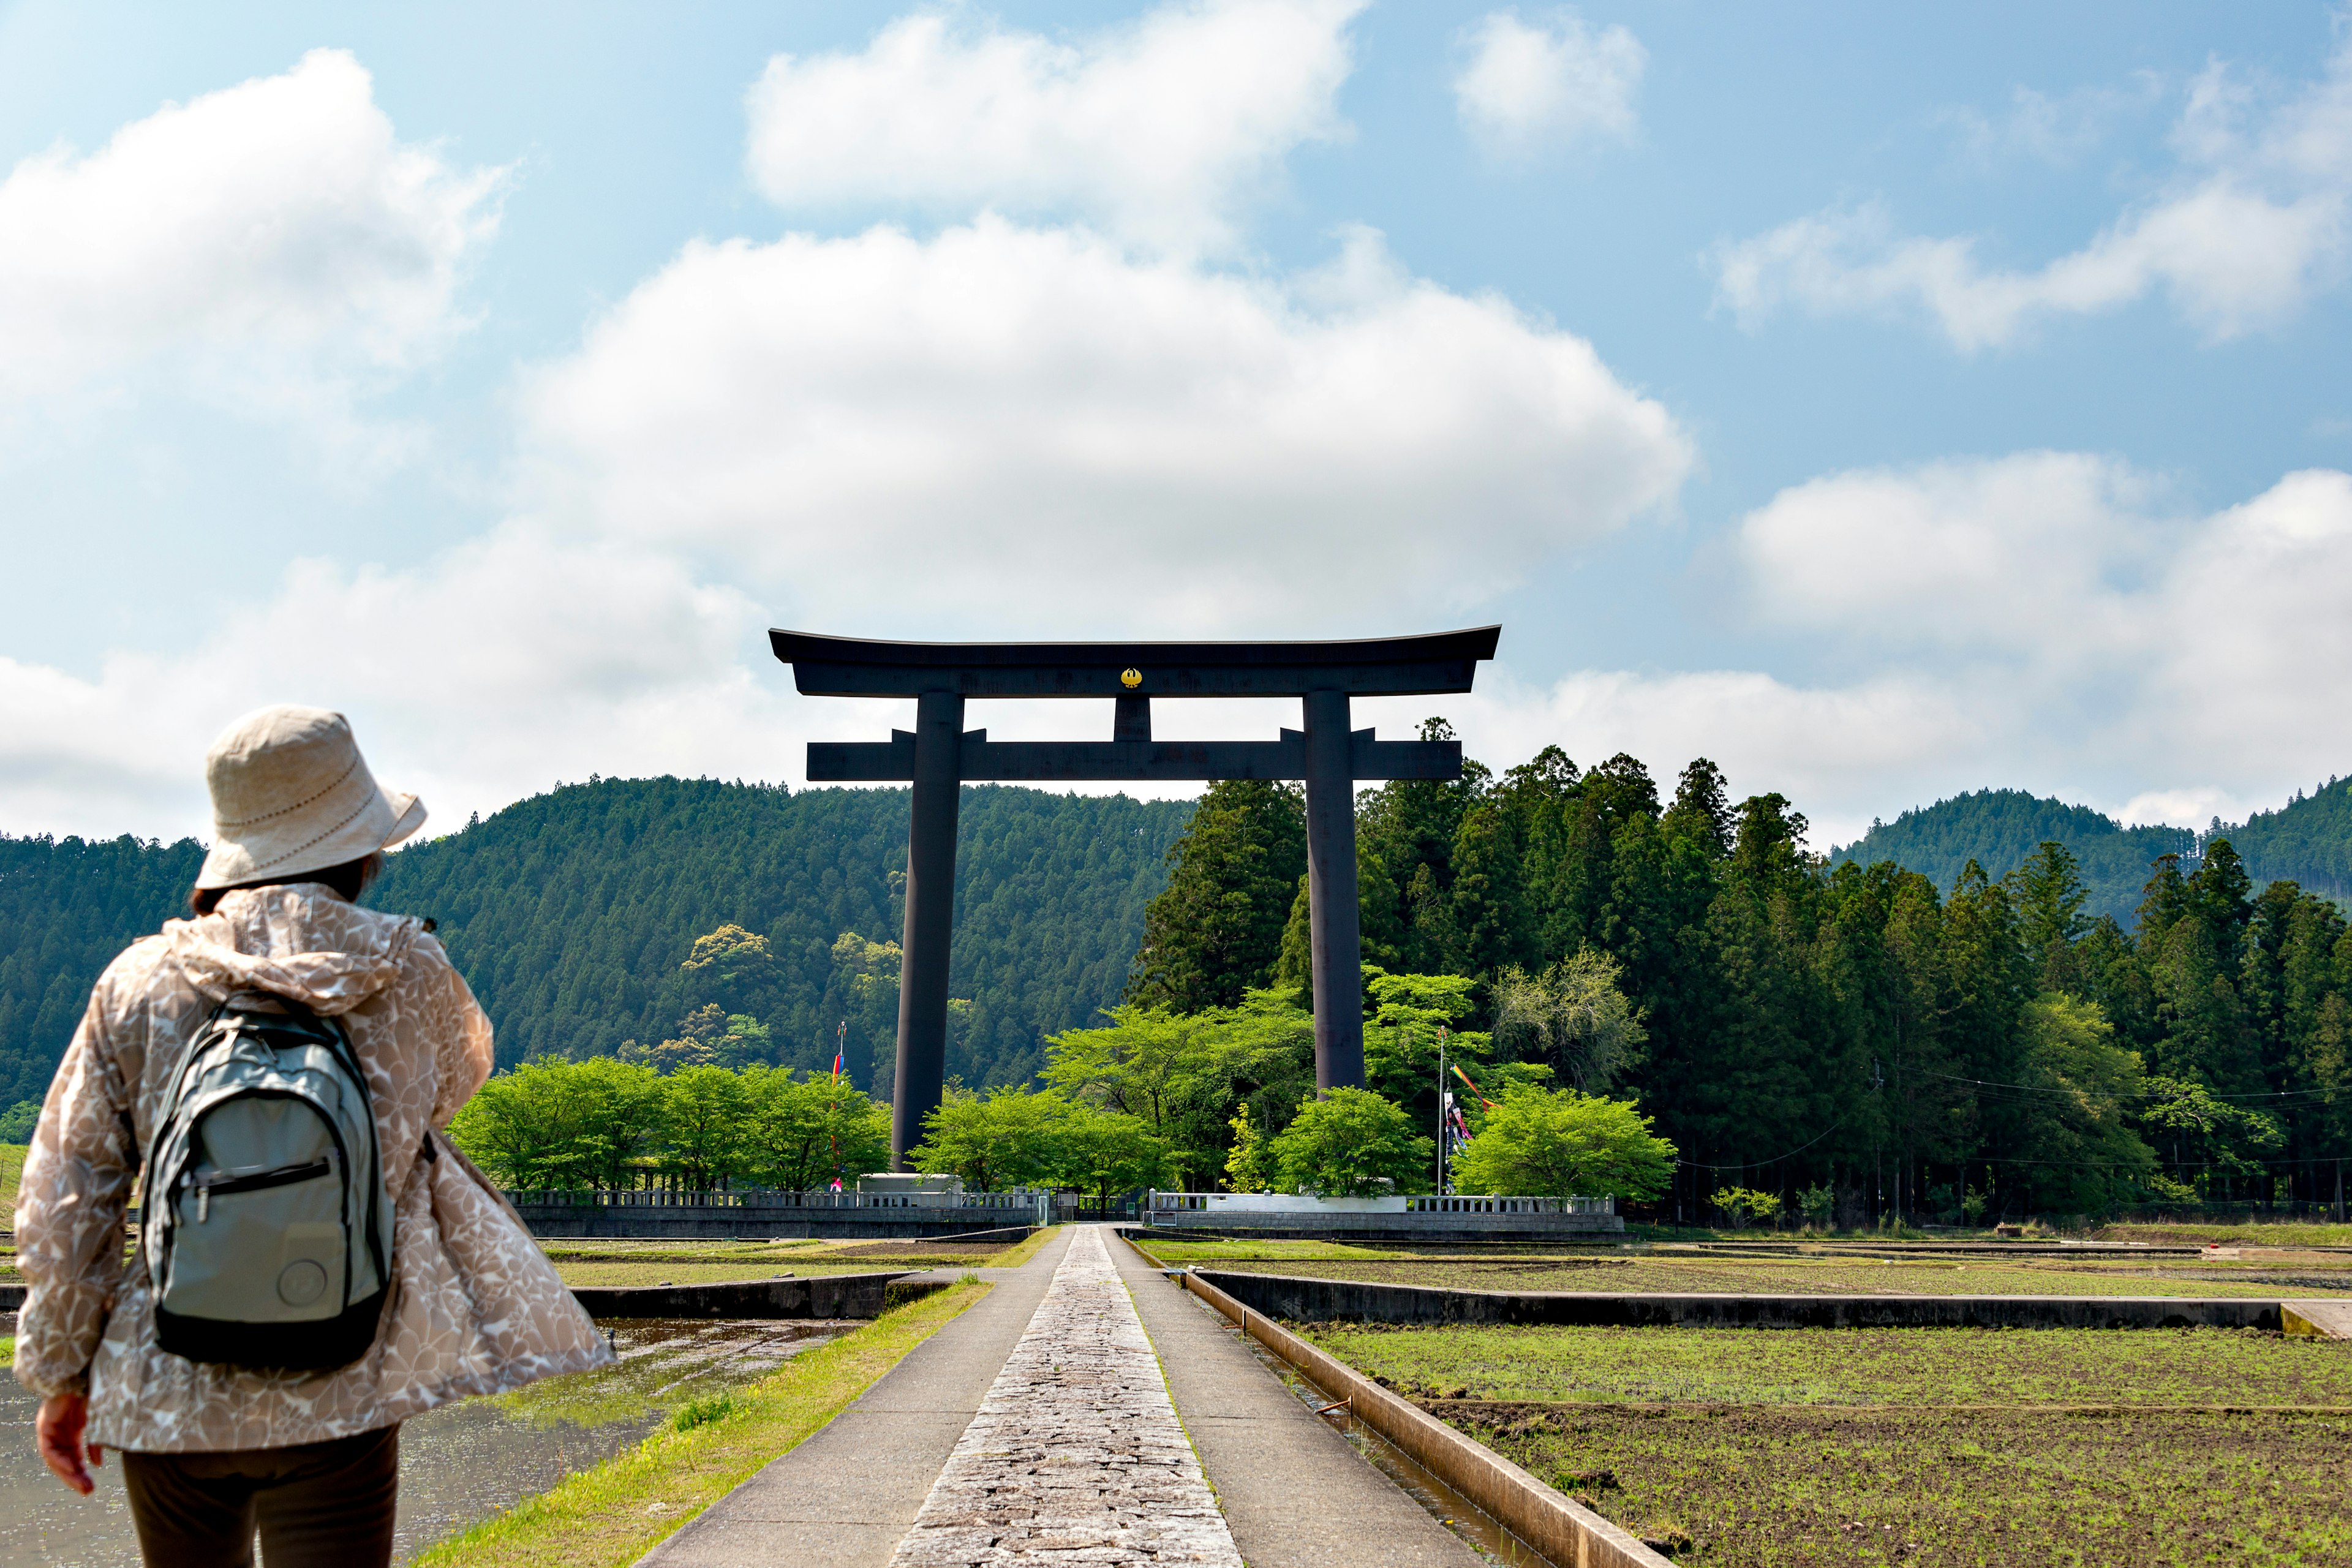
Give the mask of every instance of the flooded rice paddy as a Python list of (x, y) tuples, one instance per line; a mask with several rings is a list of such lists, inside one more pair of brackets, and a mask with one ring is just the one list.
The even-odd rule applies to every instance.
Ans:
[[(468, 1400), (411, 1420), (402, 1429), (397, 1559), (404, 1563), (426, 1547), (635, 1444), (682, 1405), (763, 1377), (784, 1361), (861, 1325), (835, 1321), (625, 1321), (605, 1323), (621, 1360), (614, 1367), (551, 1380), (498, 1398)], [(117, 1461), (110, 1455), (93, 1498), (79, 1498), (50, 1476), (35, 1449), (33, 1426), (38, 1400), (9, 1377), (0, 1376), (0, 1568), (135, 1568), (140, 1559)]]

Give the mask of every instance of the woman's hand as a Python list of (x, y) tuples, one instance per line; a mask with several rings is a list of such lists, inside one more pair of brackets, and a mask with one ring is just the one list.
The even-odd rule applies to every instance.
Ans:
[(83, 1443), (88, 1401), (84, 1394), (60, 1394), (45, 1397), (37, 1417), (37, 1435), (39, 1452), (50, 1469), (69, 1488), (87, 1497), (96, 1487), (88, 1467), (103, 1465), (100, 1445)]

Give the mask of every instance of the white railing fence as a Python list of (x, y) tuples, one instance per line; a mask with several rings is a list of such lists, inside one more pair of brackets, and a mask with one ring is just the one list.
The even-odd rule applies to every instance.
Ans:
[(1154, 1191), (1149, 1194), (1149, 1210), (1155, 1214), (1211, 1213), (1336, 1213), (1554, 1214), (1614, 1215), (1615, 1196), (1444, 1195), (1403, 1195), (1326, 1199), (1297, 1194)]
[(1406, 1197), (1407, 1212), (1483, 1213), (1559, 1213), (1583, 1215), (1614, 1215), (1616, 1199), (1613, 1195), (1565, 1197), (1427, 1195)]

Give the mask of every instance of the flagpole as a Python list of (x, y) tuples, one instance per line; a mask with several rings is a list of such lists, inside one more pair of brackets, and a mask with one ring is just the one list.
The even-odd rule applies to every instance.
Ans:
[(1438, 1087), (1437, 1194), (1442, 1196), (1446, 1194), (1448, 1190), (1447, 1146), (1449, 1135), (1447, 1112), (1450, 1097), (1446, 1078), (1446, 1047), (1448, 1037), (1447, 1027), (1441, 1024), (1438, 1058)]
[(846, 1019), (838, 1024), (836, 1033), (836, 1055), (833, 1065), (832, 1091), (828, 1106), (828, 1131), (835, 1169), (835, 1187), (840, 1185), (842, 1174), (838, 1141), (837, 1113), (838, 1095), (843, 1059), (845, 1049)]

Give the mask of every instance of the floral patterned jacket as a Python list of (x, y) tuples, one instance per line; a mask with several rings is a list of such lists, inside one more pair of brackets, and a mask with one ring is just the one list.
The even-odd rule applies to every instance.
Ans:
[[(101, 977), (47, 1094), (21, 1179), (16, 1219), (19, 1267), (30, 1288), (20, 1318), (15, 1372), (36, 1393), (89, 1392), (90, 1441), (134, 1452), (220, 1451), (301, 1445), (378, 1428), (446, 1403), (609, 1362), (605, 1342), (496, 1190), (438, 1132), (491, 1070), (491, 1027), (462, 978), (419, 921), (356, 907), (320, 884), (229, 891), (210, 917), (173, 921), (119, 956)], [(124, 1263), (125, 1208), (183, 1052), (220, 999), (244, 989), (267, 990), (344, 1019), (368, 1078), (394, 1213), (394, 1283), (374, 1346), (355, 1364), (325, 1373), (278, 1373), (194, 1363), (157, 1349), (144, 1261)]]

